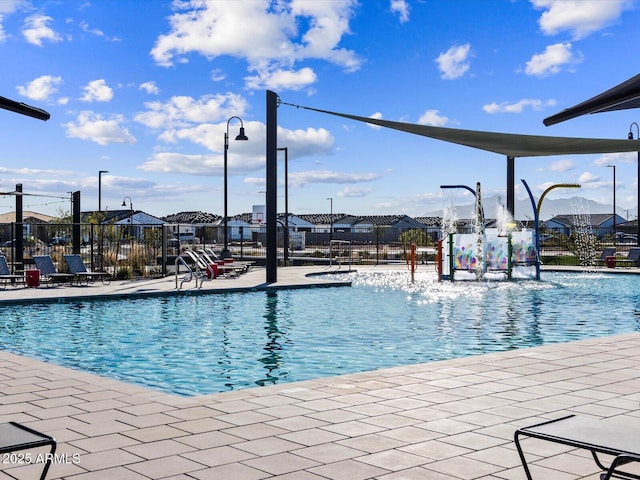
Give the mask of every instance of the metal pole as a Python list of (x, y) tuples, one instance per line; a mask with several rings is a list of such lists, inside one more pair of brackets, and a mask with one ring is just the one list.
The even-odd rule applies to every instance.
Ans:
[(515, 158), (512, 156), (507, 156), (507, 210), (510, 214), (512, 218), (515, 218)]
[(267, 188), (266, 199), (266, 283), (275, 283), (277, 280), (277, 117), (278, 97), (275, 92), (267, 90), (266, 93), (266, 184)]
[(102, 186), (101, 188), (102, 182), (102, 174), (105, 173), (109, 173), (109, 171), (100, 170), (99, 172), (99, 176), (98, 195), (98, 211), (100, 212), (102, 211), (101, 202), (101, 196)]
[(278, 148), (278, 151), (284, 151), (284, 169), (285, 201), (285, 221), (284, 244), (284, 262), (285, 266), (288, 266), (289, 258), (289, 225), (288, 194), (288, 147)]
[(228, 162), (227, 158), (229, 145), (228, 144), (228, 121), (227, 123), (227, 130), (224, 135), (224, 169), (223, 173), (224, 179), (224, 190), (223, 194), (224, 200), (224, 212), (223, 225), (224, 247), (220, 257), (225, 258), (229, 257), (228, 242), (228, 173), (227, 168)]
[(612, 220), (613, 240), (614, 248), (617, 244), (616, 225), (616, 165), (608, 165), (606, 166), (613, 169), (613, 216)]
[[(640, 150), (638, 150), (637, 155), (637, 216), (636, 221), (637, 225), (636, 232), (636, 243), (640, 248)], [(637, 129), (638, 136), (637, 140), (640, 141), (640, 127), (637, 122), (632, 122), (630, 126), (629, 134), (627, 139), (633, 140), (633, 134), (632, 127), (635, 125)]]

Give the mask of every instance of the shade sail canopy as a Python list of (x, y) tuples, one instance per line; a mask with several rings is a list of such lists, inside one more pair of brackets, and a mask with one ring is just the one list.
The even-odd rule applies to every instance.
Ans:
[(0, 96), (0, 108), (8, 110), (25, 115), (45, 121), (50, 118), (50, 114), (46, 111), (36, 107), (31, 106), (21, 102), (17, 102), (4, 97)]
[(492, 152), (512, 157), (528, 157), (579, 154), (597, 154), (640, 151), (640, 140), (600, 139), (544, 136), (500, 133), (457, 129), (437, 127), (378, 119), (292, 105), (297, 107), (350, 119), (457, 144)]
[(640, 108), (640, 73), (626, 81), (596, 96), (570, 108), (564, 110), (543, 120), (544, 126), (549, 126), (586, 114), (628, 109), (635, 108)]

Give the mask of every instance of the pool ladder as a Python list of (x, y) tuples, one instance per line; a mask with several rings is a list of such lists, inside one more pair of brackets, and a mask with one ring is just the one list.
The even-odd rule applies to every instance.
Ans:
[[(178, 255), (175, 262), (175, 275), (176, 289), (180, 290), (185, 282), (189, 282), (195, 278), (196, 288), (201, 288), (204, 281), (206, 277), (203, 273), (196, 262), (194, 266), (196, 271), (186, 262), (182, 256)], [(178, 286), (178, 278), (180, 275), (180, 265), (182, 265), (188, 270)], [(200, 285), (198, 285), (198, 279), (200, 279)]]

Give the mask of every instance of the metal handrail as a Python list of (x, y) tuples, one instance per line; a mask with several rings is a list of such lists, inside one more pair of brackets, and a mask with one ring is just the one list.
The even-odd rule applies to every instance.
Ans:
[[(185, 282), (189, 282), (195, 278), (196, 282), (196, 288), (201, 288), (202, 284), (202, 281), (199, 287), (198, 284), (198, 266), (196, 263), (196, 270), (195, 275), (192, 269), (187, 263), (182, 256), (178, 255), (175, 261), (175, 275), (176, 289), (180, 290)], [(187, 271), (179, 286), (178, 287), (179, 265), (180, 264), (184, 265)]]

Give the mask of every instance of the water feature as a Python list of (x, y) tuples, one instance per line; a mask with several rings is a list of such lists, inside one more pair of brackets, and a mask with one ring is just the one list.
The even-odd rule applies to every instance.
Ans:
[(579, 260), (579, 264), (586, 268), (595, 267), (598, 253), (597, 237), (592, 231), (590, 211), (587, 203), (584, 199), (574, 198), (571, 202), (573, 213), (573, 237), (576, 254)]
[(530, 230), (515, 231), (515, 224), (510, 214), (502, 207), (497, 215), (498, 223), (497, 228), (485, 229), (485, 218), (482, 203), (480, 183), (477, 183), (475, 193), (475, 208), (472, 222), (474, 230), (470, 233), (456, 233), (452, 231), (450, 220), (445, 216), (448, 222), (443, 222), (443, 239), (440, 257), (442, 259), (441, 278), (445, 280), (506, 280), (516, 278), (535, 278), (537, 274), (536, 267), (538, 257), (535, 247), (534, 232)]

